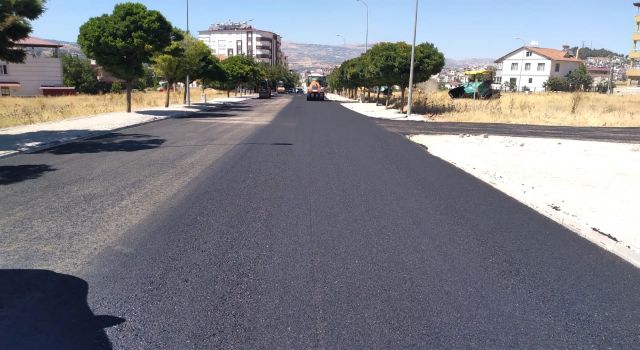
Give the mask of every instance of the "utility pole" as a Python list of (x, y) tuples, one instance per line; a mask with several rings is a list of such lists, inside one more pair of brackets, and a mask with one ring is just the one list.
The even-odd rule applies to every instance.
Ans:
[(355, 0), (359, 2), (360, 2), (365, 6), (366, 10), (366, 27), (365, 46), (365, 53), (368, 52), (368, 41), (369, 21), (369, 11), (368, 4), (363, 0)]
[[(187, 106), (191, 106), (190, 95), (190, 81), (189, 76), (187, 73), (186, 80), (186, 87), (185, 85), (186, 93), (186, 102)], [(189, 34), (189, 0), (186, 0), (186, 5), (187, 25), (187, 34)]]
[(408, 118), (411, 114), (412, 107), (413, 89), (414, 73), (415, 57), (416, 35), (417, 31), (418, 9), (418, 5), (419, 1), (417, 0), (415, 2), (415, 14), (414, 21), (413, 40), (411, 56), (410, 76), (409, 83), (408, 107), (407, 110), (407, 116)]
[(613, 59), (614, 58), (610, 57), (609, 67), (609, 71), (608, 88), (608, 92), (609, 94), (613, 94), (612, 88), (613, 72)]

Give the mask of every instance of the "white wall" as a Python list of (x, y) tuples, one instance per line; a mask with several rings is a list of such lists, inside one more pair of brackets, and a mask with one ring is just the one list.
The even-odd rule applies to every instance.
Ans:
[(22, 85), (19, 87), (11, 88), (11, 96), (38, 96), (43, 94), (40, 86), (63, 86), (63, 77), (61, 60), (59, 58), (47, 57), (33, 57), (28, 55), (24, 64), (7, 63), (1, 63), (8, 65), (8, 75), (0, 75), (0, 81), (14, 82), (18, 82)]
[[(526, 54), (527, 50), (523, 48), (519, 51), (505, 58), (502, 64), (502, 70), (498, 70), (496, 77), (502, 77), (502, 84), (509, 82), (511, 78), (516, 78), (516, 86), (520, 85), (520, 92), (525, 87), (532, 91), (536, 92), (545, 91), (544, 85), (551, 76), (559, 76), (564, 77), (579, 66), (579, 62), (552, 61), (533, 52), (527, 58)], [(543, 71), (538, 71), (537, 67), (539, 63), (544, 63), (545, 66)], [(511, 70), (512, 63), (517, 63), (519, 68), (515, 71)], [(560, 63), (560, 71), (555, 73), (555, 65)], [(524, 69), (527, 63), (530, 63), (531, 67), (528, 71)]]

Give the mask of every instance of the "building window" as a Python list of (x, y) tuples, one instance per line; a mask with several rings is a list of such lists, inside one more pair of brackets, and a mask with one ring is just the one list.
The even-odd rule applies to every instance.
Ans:
[(218, 42), (218, 46), (221, 47), (225, 47), (226, 45), (226, 41), (222, 40), (219, 40)]
[(8, 87), (0, 87), (0, 96), (10, 96), (10, 88)]
[(497, 68), (498, 70), (502, 70), (503, 66), (503, 63), (501, 62), (497, 64)]
[(243, 55), (243, 41), (241, 40), (236, 40), (236, 54), (239, 55)]
[(555, 66), (555, 72), (559, 72), (560, 70), (560, 65), (558, 62)]
[(511, 71), (517, 71), (518, 69), (518, 63), (512, 63), (511, 66)]
[(544, 71), (545, 69), (545, 63), (538, 63), (537, 70), (538, 71)]
[(0, 65), (0, 75), (8, 75), (8, 70), (7, 65)]
[(233, 56), (233, 49), (231, 48), (230, 47), (227, 51), (227, 56)]
[(502, 77), (495, 77), (494, 82), (494, 83), (499, 84), (503, 83), (502, 82)]
[(525, 66), (525, 71), (530, 71), (531, 69), (531, 63), (526, 63)]
[(529, 78), (528, 83), (533, 83), (533, 78)]
[(532, 56), (532, 52), (530, 51), (526, 51), (526, 57), (531, 57)]

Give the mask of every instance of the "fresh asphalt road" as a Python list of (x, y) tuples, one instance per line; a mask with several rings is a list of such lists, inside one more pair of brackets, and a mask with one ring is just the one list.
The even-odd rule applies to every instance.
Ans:
[(158, 122), (32, 154), (0, 160), (0, 349), (51, 349), (374, 348), (637, 348), (640, 341), (640, 271), (452, 166), (426, 153), (421, 147), (334, 102), (307, 102), (303, 97), (282, 97), (267, 101), (252, 100), (219, 111)]

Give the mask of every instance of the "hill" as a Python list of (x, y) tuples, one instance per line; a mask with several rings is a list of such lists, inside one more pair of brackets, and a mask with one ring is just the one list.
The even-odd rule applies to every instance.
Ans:
[(343, 62), (347, 60), (358, 56), (365, 51), (364, 45), (342, 46), (323, 45), (286, 42), (282, 43), (282, 49), (285, 55), (288, 56), (289, 68), (296, 71), (301, 71), (321, 69), (329, 69), (339, 65)]

